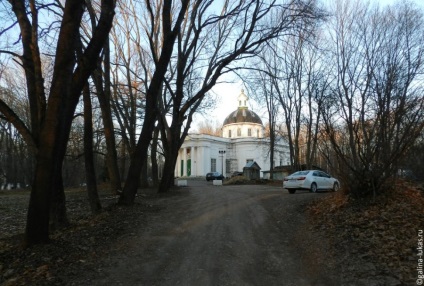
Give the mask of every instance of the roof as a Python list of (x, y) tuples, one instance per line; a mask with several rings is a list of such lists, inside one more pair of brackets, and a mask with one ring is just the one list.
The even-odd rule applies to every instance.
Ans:
[(254, 112), (245, 107), (239, 107), (238, 109), (230, 113), (225, 119), (223, 123), (224, 126), (228, 124), (241, 123), (254, 123), (258, 124), (263, 125), (262, 121), (258, 115)]
[(243, 169), (248, 168), (261, 169), (259, 165), (255, 162), (257, 161), (249, 161)]

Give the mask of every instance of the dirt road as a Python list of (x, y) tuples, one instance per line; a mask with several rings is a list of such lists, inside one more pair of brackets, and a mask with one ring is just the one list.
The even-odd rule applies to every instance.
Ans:
[(305, 205), (318, 196), (326, 195), (301, 192), (291, 195), (277, 187), (257, 185), (243, 186), (213, 186), (212, 182), (199, 181), (188, 181), (188, 187), (181, 188), (179, 195), (161, 198), (154, 201), (152, 207), (159, 210), (151, 214), (141, 229), (136, 229), (121, 241), (116, 249), (104, 257), (100, 257), (95, 271), (82, 275), (80, 281), (73, 281), (71, 285), (238, 285), (339, 285), (335, 271), (325, 256), (327, 252), (326, 241), (308, 229), (306, 215), (304, 211)]

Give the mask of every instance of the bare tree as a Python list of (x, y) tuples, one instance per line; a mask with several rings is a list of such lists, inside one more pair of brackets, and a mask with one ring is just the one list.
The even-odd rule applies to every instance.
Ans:
[(424, 115), (422, 111), (424, 106), (422, 79), (424, 58), (424, 50), (422, 45), (424, 32), (423, 12), (409, 3), (386, 7), (370, 6), (361, 2), (339, 1), (334, 8), (335, 14), (334, 20), (331, 24), (332, 64), (335, 68), (335, 80), (327, 96), (323, 110), (327, 136), (331, 142), (337, 157), (345, 187), (356, 197), (375, 195), (385, 191), (391, 178), (397, 171), (400, 160), (419, 136), (424, 126)]
[(203, 121), (199, 123), (197, 128), (197, 132), (201, 134), (206, 134), (216, 136), (220, 136), (222, 132), (222, 130), (221, 132), (222, 127), (219, 122), (215, 121), (214, 123), (209, 121)]
[[(16, 128), (4, 115), (0, 113), (0, 155), (1, 167), (0, 174), (3, 178), (0, 188), (6, 184), (10, 187), (28, 186), (31, 182), (34, 159), (33, 149), (25, 143), (25, 141)], [(29, 112), (29, 107), (25, 95), (19, 87), (24, 83), (23, 78), (17, 74), (16, 66), (9, 65), (8, 69), (0, 75), (2, 86), (0, 89), (0, 99), (4, 101), (22, 120), (27, 125), (30, 120), (28, 116)]]
[[(273, 172), (274, 170), (274, 162), (275, 146), (278, 134), (277, 133), (277, 123), (279, 111), (279, 107), (277, 98), (274, 93), (275, 93), (274, 89), (273, 82), (270, 78), (277, 76), (269, 73), (269, 66), (261, 67), (261, 63), (267, 65), (267, 60), (262, 56), (258, 57), (261, 60), (253, 62), (252, 69), (253, 70), (247, 78), (252, 93), (258, 102), (265, 102), (268, 121), (267, 126), (267, 135), (270, 141), (269, 147), (270, 167), (270, 179), (272, 180), (274, 176)], [(263, 55), (266, 51), (266, 47), (262, 52)]]
[[(318, 17), (317, 12), (311, 2), (291, 2), (286, 5), (279, 5), (274, 1), (267, 3), (260, 1), (240, 1), (235, 2), (225, 1), (222, 6), (221, 13), (217, 15), (210, 12), (211, 2), (198, 1), (192, 3), (191, 9), (178, 38), (177, 47), (176, 61), (166, 82), (164, 97), (161, 101), (161, 123), (163, 127), (161, 136), (165, 152), (165, 170), (158, 192), (166, 192), (173, 183), (174, 170), (179, 149), (188, 133), (192, 122), (193, 116), (210, 89), (215, 85), (219, 77), (236, 69), (237, 64), (242, 65), (249, 59), (257, 55), (264, 43), (285, 33), (290, 33), (297, 28), (300, 21), (311, 21)], [(270, 25), (266, 18), (273, 12), (278, 15), (278, 21)], [(169, 105), (171, 120), (166, 120), (166, 112)]]
[[(28, 144), (36, 149), (36, 163), (28, 212), (25, 236), (25, 243), (29, 245), (48, 242), (49, 238), (50, 209), (60, 210), (62, 217), (65, 213), (63, 185), (61, 172), (67, 143), (75, 109), (88, 78), (96, 66), (97, 59), (107, 39), (114, 15), (114, 0), (103, 0), (96, 27), (93, 31), (90, 40), (82, 55), (77, 61), (75, 57), (76, 52), (80, 49), (79, 42), (81, 22), (84, 12), (85, 0), (67, 1), (64, 7), (56, 7), (30, 0), (28, 6), (24, 0), (9, 0), (6, 8), (12, 11), (19, 26), (22, 48), (22, 54), (8, 50), (0, 50), (15, 57), (20, 63), (25, 71), (28, 99), (30, 104), (31, 126), (27, 127), (17, 115), (4, 102), (0, 100), (0, 111), (16, 127), (26, 140)], [(47, 86), (42, 71), (39, 33), (40, 25), (38, 21), (39, 10), (48, 7), (61, 16), (59, 23), (58, 37), (55, 45), (56, 49), (51, 80)]]
[(93, 131), (92, 112), (91, 95), (88, 82), (85, 87), (83, 92), (84, 110), (84, 154), (86, 174), (87, 193), (88, 195), (90, 207), (92, 213), (98, 213), (102, 209), (98, 193), (96, 176), (94, 160), (93, 155)]
[(174, 44), (180, 32), (181, 26), (187, 11), (189, 1), (184, 0), (174, 6), (172, 0), (165, 0), (156, 2), (145, 2), (145, 8), (147, 12), (146, 18), (149, 21), (143, 29), (147, 35), (149, 46), (155, 69), (150, 78), (143, 84), (146, 86), (145, 99), (145, 109), (143, 125), (130, 164), (127, 177), (124, 188), (119, 200), (121, 204), (129, 205), (133, 203), (135, 198), (143, 165), (148, 155), (148, 149), (152, 139), (153, 133), (158, 116), (158, 108), (157, 104), (163, 86), (163, 82), (174, 48)]

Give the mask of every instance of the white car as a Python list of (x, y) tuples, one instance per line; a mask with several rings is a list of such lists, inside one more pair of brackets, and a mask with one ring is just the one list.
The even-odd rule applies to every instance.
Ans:
[(294, 194), (296, 191), (301, 189), (308, 190), (315, 193), (319, 190), (330, 190), (337, 191), (340, 185), (339, 181), (326, 173), (322, 171), (318, 170), (306, 170), (296, 172), (284, 178), (283, 183), (283, 188), (287, 189), (290, 194)]

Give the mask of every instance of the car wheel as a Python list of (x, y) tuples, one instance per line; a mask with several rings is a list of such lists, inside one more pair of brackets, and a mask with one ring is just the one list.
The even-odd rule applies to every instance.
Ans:
[(317, 191), (317, 184), (316, 183), (312, 183), (311, 186), (310, 190), (312, 191), (310, 192), (316, 193)]
[(294, 194), (296, 191), (296, 189), (288, 189), (288, 191), (290, 194)]
[(339, 184), (338, 183), (334, 183), (334, 185), (332, 191), (335, 192), (339, 190)]

